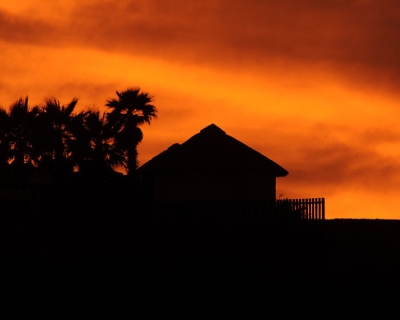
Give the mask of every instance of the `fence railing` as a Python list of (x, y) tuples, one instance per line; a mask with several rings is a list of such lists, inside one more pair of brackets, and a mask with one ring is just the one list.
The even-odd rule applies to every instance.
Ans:
[(325, 220), (325, 198), (307, 198), (305, 199), (280, 199), (276, 201), (276, 209), (278, 214), (286, 214), (290, 212), (298, 215), (300, 219), (315, 220)]
[(221, 226), (231, 227), (240, 226), (270, 225), (290, 223), (303, 220), (311, 221), (312, 220), (321, 221), (325, 220), (325, 198), (311, 198), (309, 199), (288, 199), (272, 201), (260, 201), (200, 202), (168, 202), (154, 203), (152, 209), (152, 215), (156, 220), (156, 224), (160, 226), (173, 225), (179, 225), (199, 227), (204, 226), (214, 227)]

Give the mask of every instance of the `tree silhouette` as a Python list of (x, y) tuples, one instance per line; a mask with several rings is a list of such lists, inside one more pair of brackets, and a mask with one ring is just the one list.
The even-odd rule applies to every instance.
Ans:
[(0, 168), (4, 168), (8, 164), (9, 156), (8, 140), (9, 124), (9, 116), (6, 110), (2, 108), (0, 108)]
[(8, 118), (9, 125), (7, 139), (9, 150), (9, 160), (13, 165), (13, 167), (20, 169), (26, 164), (37, 166), (39, 159), (39, 155), (34, 145), (35, 140), (34, 136), (36, 123), (39, 110), (38, 106), (30, 107), (28, 105), (28, 96), (24, 99), (21, 98), (11, 105)]
[(59, 100), (52, 98), (45, 100), (45, 104), (42, 108), (39, 116), (40, 122), (40, 126), (37, 130), (40, 134), (40, 138), (41, 144), (38, 144), (44, 165), (51, 166), (54, 173), (61, 179), (65, 175), (73, 171), (76, 161), (76, 157), (75, 153), (79, 153), (81, 151), (75, 148), (74, 142), (81, 131), (84, 124), (84, 117), (88, 113), (84, 111), (77, 113), (73, 113), (78, 101), (75, 97), (66, 105), (61, 105)]
[(90, 179), (103, 179), (114, 174), (116, 169), (122, 166), (126, 168), (129, 176), (133, 174), (138, 166), (137, 147), (144, 137), (140, 127), (145, 123), (150, 124), (151, 120), (156, 117), (157, 109), (151, 103), (153, 98), (136, 86), (117, 93), (117, 98), (108, 100), (106, 105), (111, 111), (101, 113), (97, 110), (87, 110), (75, 112), (78, 100), (74, 98), (64, 106), (55, 98), (47, 98), (41, 106), (28, 106), (28, 97), (21, 98), (12, 104), (8, 110), (0, 107), (0, 174), (3, 185), (12, 182), (25, 183), (32, 172), (33, 181), (42, 174), (56, 182), (63, 182), (65, 178), (72, 177), (74, 171), (78, 171)]
[(111, 125), (107, 121), (106, 114), (91, 110), (86, 113), (84, 119), (84, 125), (78, 135), (80, 137), (74, 141), (74, 150), (80, 150), (78, 157), (79, 158), (78, 163), (79, 169), (87, 173), (106, 174), (110, 172), (117, 167), (126, 165), (126, 160), (124, 152), (115, 142), (115, 133)]
[(128, 172), (128, 175), (132, 175), (138, 167), (138, 156), (137, 147), (143, 138), (143, 134), (140, 128), (140, 126), (146, 123), (150, 124), (151, 120), (157, 117), (157, 110), (155, 106), (151, 104), (153, 98), (146, 92), (142, 92), (139, 87), (133, 87), (121, 92), (116, 91), (117, 98), (115, 98), (108, 100), (106, 106), (112, 110), (107, 115), (107, 120), (112, 127), (115, 133), (115, 143), (119, 149), (124, 150), (126, 157), (126, 168)]

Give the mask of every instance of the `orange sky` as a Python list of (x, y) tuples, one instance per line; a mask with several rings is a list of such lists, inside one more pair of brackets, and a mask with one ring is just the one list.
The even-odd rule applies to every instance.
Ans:
[(102, 0), (55, 0), (46, 2), (37, 0), (0, 1), (0, 105), (7, 107), (20, 97), (28, 95), (32, 104), (42, 102), (46, 97), (53, 96), (65, 103), (78, 96), (80, 108), (94, 107), (103, 108), (106, 100), (115, 96), (115, 91), (136, 85), (153, 95), (160, 117), (149, 126), (143, 127), (144, 139), (139, 149), (141, 164), (176, 142), (183, 142), (209, 124), (215, 123), (230, 135), (256, 149), (288, 170), (290, 175), (278, 179), (277, 194), (284, 198), (307, 197), (326, 197), (327, 218), (400, 218), (400, 128), (399, 124), (400, 114), (400, 3), (396, 0), (325, 0), (284, 1), (272, 0), (209, 0), (199, 1), (173, 0), (120, 1)]

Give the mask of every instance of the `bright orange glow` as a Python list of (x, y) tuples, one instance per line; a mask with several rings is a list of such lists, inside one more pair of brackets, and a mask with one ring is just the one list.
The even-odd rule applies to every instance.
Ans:
[[(0, 4), (0, 31), (0, 49), (0, 68), (2, 72), (0, 83), (0, 105), (7, 107), (19, 97), (28, 95), (32, 104), (43, 102), (44, 97), (53, 96), (65, 103), (78, 96), (80, 108), (94, 107), (103, 108), (107, 99), (114, 97), (115, 91), (136, 85), (153, 95), (160, 117), (149, 126), (143, 127), (144, 139), (139, 149), (142, 164), (174, 143), (185, 141), (207, 125), (214, 123), (231, 135), (275, 161), (289, 171), (288, 177), (278, 179), (277, 193), (289, 198), (301, 197), (326, 197), (327, 217), (378, 218), (400, 219), (400, 203), (396, 201), (400, 184), (400, 114), (398, 89), (400, 70), (398, 41), (386, 41), (389, 34), (397, 39), (400, 5), (392, 0), (376, 14), (376, 3), (357, 1), (329, 6), (316, 2), (308, 8), (293, 2), (293, 6), (274, 4), (272, 9), (261, 1), (239, 1), (232, 4), (226, 0), (200, 4), (172, 1), (151, 0), (139, 4), (121, 0), (116, 7), (113, 1), (53, 1), (52, 6), (29, 0)], [(388, 31), (388, 21), (398, 26)], [(360, 13), (356, 22), (352, 12)], [(369, 28), (374, 20), (374, 34)]]

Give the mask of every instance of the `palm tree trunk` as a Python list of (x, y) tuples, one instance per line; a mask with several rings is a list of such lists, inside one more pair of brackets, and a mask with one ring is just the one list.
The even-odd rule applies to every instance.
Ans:
[(132, 176), (135, 173), (138, 166), (137, 156), (138, 156), (137, 148), (137, 144), (134, 144), (132, 148), (131, 146), (127, 151), (127, 163), (128, 175)]

